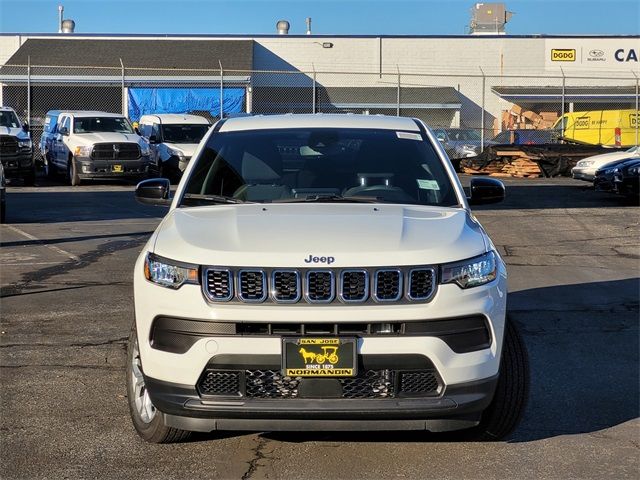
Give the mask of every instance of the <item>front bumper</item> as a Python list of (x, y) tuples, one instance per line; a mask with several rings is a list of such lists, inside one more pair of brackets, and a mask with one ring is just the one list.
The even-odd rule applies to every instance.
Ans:
[(75, 161), (77, 166), (79, 177), (83, 179), (106, 178), (138, 178), (148, 176), (151, 164), (148, 156), (143, 156), (138, 159), (132, 160), (97, 160), (87, 157), (76, 157)]
[(571, 169), (572, 178), (579, 180), (587, 181), (589, 182), (593, 182), (595, 178), (595, 172), (592, 168), (586, 167), (575, 167)]
[(2, 154), (0, 157), (6, 176), (10, 178), (16, 178), (26, 174), (33, 173), (34, 163), (33, 151), (28, 152), (21, 152), (11, 155)]
[(194, 387), (168, 383), (146, 377), (146, 386), (154, 404), (163, 414), (166, 425), (191, 431), (240, 430), (272, 431), (277, 430), (415, 430), (446, 431), (472, 427), (478, 423), (482, 411), (486, 409), (492, 400), (497, 382), (497, 375), (483, 380), (448, 386), (441, 396), (426, 398), (360, 399), (302, 398), (288, 400), (268, 399), (203, 400)]

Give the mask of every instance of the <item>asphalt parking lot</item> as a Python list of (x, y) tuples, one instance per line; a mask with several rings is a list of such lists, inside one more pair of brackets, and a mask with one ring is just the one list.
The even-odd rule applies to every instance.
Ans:
[(325, 478), (637, 478), (640, 470), (639, 373), (639, 320), (640, 208), (619, 198), (588, 190), (587, 184), (569, 179), (507, 180), (507, 201), (475, 211), (509, 265), (510, 309), (521, 330), (530, 353), (532, 377), (530, 399), (524, 420), (508, 441), (493, 443), (464, 443), (453, 438), (422, 433), (231, 433), (197, 436), (187, 444), (150, 446), (139, 439), (129, 421), (124, 379), (125, 345), (133, 315), (131, 278), (134, 259), (166, 210), (136, 204), (131, 185), (100, 183), (73, 188), (64, 186), (8, 187), (8, 224), (1, 227), (0, 444), (0, 477), (5, 478)]

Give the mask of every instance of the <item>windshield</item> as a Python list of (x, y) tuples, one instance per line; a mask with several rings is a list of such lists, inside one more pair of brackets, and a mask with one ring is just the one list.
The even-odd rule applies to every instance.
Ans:
[(479, 141), (482, 139), (478, 131), (472, 130), (451, 130), (447, 133), (452, 140), (461, 141)]
[(19, 128), (20, 124), (19, 120), (16, 114), (12, 111), (0, 111), (0, 126), (4, 127), (15, 128)]
[(78, 134), (96, 132), (133, 133), (132, 127), (127, 119), (123, 117), (76, 117), (74, 123), (74, 133)]
[(209, 129), (209, 124), (162, 124), (162, 138), (164, 142), (171, 143), (198, 144)]
[(429, 141), (421, 133), (370, 129), (295, 128), (217, 133), (212, 135), (188, 178), (180, 205), (185, 206), (220, 203), (220, 197), (251, 202), (317, 201), (321, 202), (346, 201), (358, 201), (449, 206), (458, 205), (456, 193), (443, 165)]

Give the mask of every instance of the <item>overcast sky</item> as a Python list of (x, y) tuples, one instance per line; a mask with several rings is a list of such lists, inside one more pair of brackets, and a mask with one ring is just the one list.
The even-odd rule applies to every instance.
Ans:
[[(310, 16), (313, 20), (313, 34), (405, 34), (414, 35), (465, 34), (474, 1), (447, 0), (153, 0), (5, 0), (0, 0), (0, 28), (3, 33), (57, 33), (57, 4), (64, 3), (65, 17), (76, 20), (76, 33), (180, 33), (225, 34), (274, 34), (277, 19), (289, 19), (292, 34), (305, 34), (305, 17)], [(515, 14), (507, 27), (507, 34), (640, 34), (640, 0), (513, 0), (506, 2), (507, 8)]]

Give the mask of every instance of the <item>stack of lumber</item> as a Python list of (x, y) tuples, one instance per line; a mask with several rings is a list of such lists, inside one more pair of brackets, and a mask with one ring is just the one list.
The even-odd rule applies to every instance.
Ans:
[(498, 150), (493, 152), (494, 158), (489, 162), (476, 163), (469, 161), (461, 163), (461, 169), (463, 173), (501, 177), (517, 177), (521, 178), (530, 177), (538, 177), (542, 175), (542, 171), (536, 161), (539, 157), (531, 156), (520, 150), (512, 150), (502, 151)]
[(541, 176), (550, 177), (561, 175), (569, 176), (571, 169), (579, 160), (593, 155), (615, 151), (614, 149), (591, 145), (548, 144), (544, 145), (511, 145), (491, 146), (478, 156), (462, 159), (460, 163), (460, 171), (467, 174), (478, 175), (487, 175), (499, 177), (537, 177)]
[(502, 111), (502, 130), (521, 129), (550, 129), (558, 119), (558, 113), (546, 111), (536, 112), (524, 109), (518, 105), (514, 104), (511, 109)]

